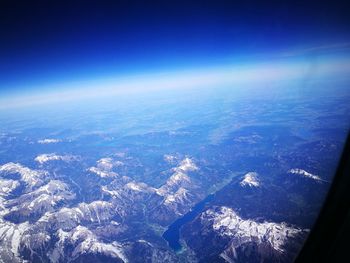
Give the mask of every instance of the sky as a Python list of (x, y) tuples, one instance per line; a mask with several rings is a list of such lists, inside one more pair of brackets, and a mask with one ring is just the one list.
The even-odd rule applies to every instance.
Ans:
[(0, 91), (1, 97), (10, 94), (19, 95), (33, 92), (72, 88), (73, 84), (83, 83), (126, 76), (155, 75), (160, 72), (200, 71), (205, 69), (255, 64), (268, 61), (278, 66), (279, 60), (299, 61), (310, 60), (320, 56), (329, 56), (343, 58), (349, 54), (350, 46), (350, 28), (349, 3), (337, 1), (180, 1), (124, 1), (0, 1)]

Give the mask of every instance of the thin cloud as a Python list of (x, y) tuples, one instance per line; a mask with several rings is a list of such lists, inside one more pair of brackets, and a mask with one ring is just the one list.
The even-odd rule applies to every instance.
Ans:
[(314, 46), (295, 50), (280, 53), (282, 57), (290, 57), (302, 55), (313, 54), (319, 54), (332, 53), (337, 52), (350, 50), (350, 42), (345, 42), (341, 43), (337, 43), (325, 45)]

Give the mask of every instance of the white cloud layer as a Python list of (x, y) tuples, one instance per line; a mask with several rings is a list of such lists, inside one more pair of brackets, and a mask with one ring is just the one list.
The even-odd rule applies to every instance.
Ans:
[(302, 169), (296, 168), (292, 169), (291, 168), (288, 172), (288, 173), (293, 174), (301, 175), (301, 176), (312, 179), (318, 181), (323, 181), (319, 176), (312, 174)]
[(78, 159), (78, 157), (77, 156), (69, 155), (56, 155), (55, 153), (51, 153), (49, 154), (42, 154), (36, 157), (35, 160), (36, 161), (41, 164), (43, 164), (50, 161), (63, 161), (68, 162), (73, 161)]
[(42, 144), (49, 144), (61, 142), (61, 140), (59, 139), (42, 139), (37, 141), (39, 142), (37, 143)]

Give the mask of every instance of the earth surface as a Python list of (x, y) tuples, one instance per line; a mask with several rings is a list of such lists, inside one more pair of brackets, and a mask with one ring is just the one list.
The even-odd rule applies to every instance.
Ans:
[(111, 97), (102, 102), (91, 100), (79, 103), (68, 102), (57, 105), (2, 111), (0, 117), (0, 262), (249, 262), (291, 262), (298, 253), (315, 221), (331, 183), (349, 126), (350, 116), (350, 98), (346, 82), (335, 80), (314, 82), (304, 86), (299, 83), (278, 82), (272, 87), (251, 88), (216, 87), (209, 89), (191, 89), (127, 96)]

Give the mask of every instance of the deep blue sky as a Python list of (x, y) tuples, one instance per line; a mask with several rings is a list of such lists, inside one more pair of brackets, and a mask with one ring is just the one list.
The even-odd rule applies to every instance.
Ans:
[(224, 64), (246, 59), (251, 60), (261, 57), (273, 57), (275, 53), (291, 50), (305, 49), (320, 46), (349, 42), (350, 23), (349, 8), (345, 1), (280, 1), (158, 1), (123, 1), (65, 1), (22, 1), (1, 1), (0, 8), (0, 89), (4, 91), (24, 88), (28, 86), (45, 85), (50, 83), (117, 75), (181, 68)]

